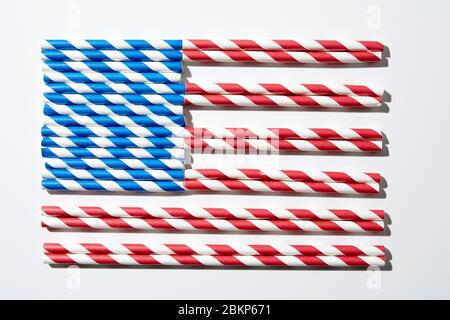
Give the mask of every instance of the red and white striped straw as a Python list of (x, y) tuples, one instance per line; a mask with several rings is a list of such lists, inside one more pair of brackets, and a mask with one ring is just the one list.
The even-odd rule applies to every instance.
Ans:
[(384, 45), (378, 41), (356, 40), (286, 40), (282, 39), (266, 40), (234, 39), (188, 39), (183, 41), (183, 50), (213, 50), (217, 51), (226, 50), (235, 50), (240, 51), (244, 50), (251, 51), (384, 51)]
[(285, 192), (310, 193), (350, 194), (374, 194), (378, 193), (380, 188), (379, 184), (373, 183), (331, 183), (319, 182), (275, 181), (238, 180), (184, 180), (184, 187), (186, 190), (205, 191), (213, 191), (226, 192), (230, 191), (263, 192)]
[(42, 206), (40, 211), (44, 214), (53, 217), (104, 218), (163, 218), (168, 219), (172, 218), (183, 219), (250, 219), (275, 220), (279, 219), (286, 220), (324, 220), (337, 221), (341, 220), (356, 221), (368, 220), (371, 221), (380, 221), (384, 220), (384, 210), (368, 209), (297, 209), (293, 208), (289, 209), (275, 208), (211, 208), (189, 207), (136, 207), (114, 206), (73, 206), (65, 205), (63, 206)]
[(253, 94), (264, 95), (290, 95), (313, 96), (361, 96), (382, 97), (384, 90), (378, 88), (370, 87), (363, 85), (341, 84), (303, 84), (281, 83), (212, 83), (208, 82), (204, 83), (198, 82), (186, 84), (186, 94), (214, 94), (249, 95)]
[(127, 265), (138, 266), (142, 265), (151, 266), (173, 266), (206, 267), (356, 267), (379, 266), (381, 267), (385, 265), (385, 256), (365, 256), (228, 256), (196, 255), (125, 255), (103, 254), (62, 254), (44, 253), (44, 263), (51, 264), (78, 265)]
[(240, 63), (244, 62), (257, 63), (287, 63), (310, 64), (339, 64), (372, 63), (381, 61), (382, 57), (382, 52), (362, 51), (330, 52), (316, 52), (310, 51), (306, 52), (270, 51), (245, 51), (227, 50), (217, 51), (195, 50), (183, 50), (183, 61), (191, 62), (195, 61), (210, 62), (222, 62), (227, 63), (236, 62)]
[(227, 180), (233, 179), (242, 180), (284, 181), (318, 182), (335, 182), (358, 183), (380, 183), (381, 179), (381, 175), (378, 173), (344, 172), (322, 171), (281, 170), (271, 169), (185, 169), (185, 179)]
[(194, 106), (215, 107), (219, 106), (238, 107), (303, 107), (320, 108), (324, 107), (331, 108), (364, 108), (379, 107), (383, 105), (380, 97), (347, 95), (335, 96), (311, 96), (289, 95), (264, 95), (256, 94), (252, 95), (206, 94), (188, 94), (184, 96), (184, 104), (187, 106)]
[(216, 139), (233, 138), (269, 139), (278, 140), (353, 140), (382, 140), (382, 131), (369, 128), (263, 128), (259, 127), (233, 128), (208, 127), (206, 128), (186, 128), (184, 136), (194, 138), (212, 138)]
[(83, 218), (42, 216), (41, 219), (42, 226), (51, 229), (81, 229), (104, 230), (173, 230), (190, 231), (199, 230), (212, 232), (219, 231), (249, 231), (272, 232), (378, 232), (384, 231), (384, 221), (337, 221), (315, 220), (279, 220), (219, 219), (158, 219), (136, 218)]
[(194, 243), (157, 243), (153, 242), (149, 243), (87, 243), (65, 242), (59, 242), (55, 243), (44, 243), (43, 247), (45, 252), (57, 254), (116, 254), (127, 255), (131, 254), (144, 255), (170, 255), (174, 254), (181, 255), (222, 255), (226, 256), (230, 255), (267, 256), (281, 255), (286, 256), (294, 256), (296, 255), (305, 256), (381, 256), (385, 254), (385, 248), (381, 245), (314, 245), (292, 244), (244, 244), (240, 243), (228, 244), (216, 243), (212, 244)]
[(186, 146), (194, 151), (216, 150), (227, 151), (244, 150), (257, 151), (276, 152), (280, 151), (313, 152), (323, 151), (330, 152), (381, 152), (383, 147), (383, 141), (355, 140), (272, 140), (250, 139), (206, 139), (186, 138), (184, 141)]

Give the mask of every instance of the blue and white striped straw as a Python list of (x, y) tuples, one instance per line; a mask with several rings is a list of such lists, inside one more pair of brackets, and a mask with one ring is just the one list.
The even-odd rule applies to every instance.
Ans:
[(82, 191), (109, 191), (116, 192), (125, 191), (148, 192), (159, 192), (163, 191), (168, 192), (180, 192), (185, 191), (182, 181), (144, 181), (122, 180), (71, 180), (49, 179), (45, 179), (41, 182), (44, 189), (51, 190), (59, 190)]
[(184, 180), (184, 170), (149, 170), (143, 169), (131, 170), (109, 169), (45, 169), (43, 173), (43, 179), (83, 180), (128, 180), (151, 181), (165, 180), (169, 181), (178, 180)]
[(181, 61), (173, 62), (174, 61), (166, 62), (135, 62), (131, 61), (117, 62), (106, 62), (86, 61), (82, 62), (64, 61), (43, 61), (43, 71), (72, 72), (88, 71), (101, 72), (127, 72), (131, 71), (140, 72), (155, 72), (162, 73), (169, 72), (182, 73), (183, 69), (183, 65)]
[(143, 105), (134, 105), (130, 104), (126, 105), (96, 105), (92, 104), (70, 105), (62, 105), (51, 103), (44, 104), (44, 115), (52, 116), (59, 115), (82, 115), (86, 116), (101, 115), (120, 115), (124, 116), (143, 115), (156, 116), (154, 115), (165, 116), (183, 115), (183, 105), (151, 105), (147, 106)]
[(107, 138), (101, 137), (43, 137), (41, 145), (44, 147), (83, 147), (81, 148), (92, 147), (107, 148), (107, 147), (130, 148), (160, 148), (164, 149), (169, 148), (185, 148), (184, 138), (156, 138), (112, 137)]
[(171, 40), (163, 40), (157, 39), (153, 40), (129, 39), (130, 40), (116, 39), (88, 40), (82, 39), (54, 39), (50, 40), (43, 40), (41, 43), (41, 48), (44, 49), (71, 50), (120, 50), (124, 49), (147, 50), (183, 50), (183, 41), (179, 39)]
[(133, 126), (75, 126), (53, 125), (44, 125), (41, 130), (42, 136), (63, 137), (71, 137), (75, 136), (82, 137), (185, 137), (185, 129), (182, 127), (155, 127)]
[(44, 101), (59, 104), (102, 104), (100, 105), (109, 104), (124, 104), (153, 105), (184, 105), (184, 95), (166, 94), (140, 94), (93, 94), (89, 93), (83, 94), (68, 94), (46, 93), (44, 95)]
[(65, 50), (43, 49), (41, 52), (41, 58), (44, 62), (48, 60), (55, 61), (152, 61), (156, 62), (175, 61), (182, 61), (183, 55), (181, 50), (137, 50), (133, 49), (115, 50)]
[(186, 88), (185, 84), (156, 84), (134, 83), (125, 84), (121, 83), (114, 83), (110, 84), (100, 83), (84, 83), (65, 82), (61, 83), (50, 83), (45, 85), (43, 89), (43, 93), (61, 93), (65, 94), (82, 93), (80, 94), (87, 93), (112, 94), (114, 93), (119, 94), (185, 94)]
[(174, 116), (124, 116), (110, 115), (94, 116), (65, 115), (61, 116), (44, 116), (43, 123), (45, 125), (81, 126), (134, 126), (157, 127), (185, 127), (185, 121), (184, 116), (180, 115)]
[(67, 148), (42, 148), (41, 153), (44, 158), (125, 158), (137, 159), (146, 158), (173, 159), (185, 159), (185, 154), (184, 149), (175, 149), (137, 148), (84, 148), (71, 147)]
[(45, 158), (45, 167), (49, 169), (74, 168), (75, 169), (123, 169), (127, 170), (136, 169), (184, 169), (184, 161), (180, 159), (135, 159), (101, 158)]
[(95, 72), (91, 71), (83, 72), (66, 72), (46, 71), (43, 78), (45, 83), (73, 82), (78, 83), (152, 83), (179, 83), (181, 80), (181, 73), (169, 72), (162, 73), (152, 72), (148, 73), (131, 71), (127, 72)]

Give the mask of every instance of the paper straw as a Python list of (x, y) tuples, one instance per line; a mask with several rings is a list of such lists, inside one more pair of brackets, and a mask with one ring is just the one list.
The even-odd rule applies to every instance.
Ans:
[(184, 101), (185, 105), (203, 106), (210, 107), (218, 106), (239, 107), (317, 107), (341, 108), (352, 107), (380, 107), (382, 104), (380, 98), (363, 96), (299, 96), (277, 95), (232, 95), (206, 94), (202, 95), (198, 94), (189, 94), (184, 97)]
[(59, 190), (82, 191), (100, 191), (121, 192), (125, 191), (140, 192), (177, 192), (184, 191), (183, 183), (178, 181), (144, 181), (122, 180), (113, 181), (101, 180), (78, 180), (44, 179), (42, 183), (43, 188), (49, 190)]
[(231, 191), (252, 192), (286, 192), (309, 193), (352, 194), (375, 194), (379, 192), (379, 184), (373, 183), (333, 183), (319, 182), (275, 181), (238, 180), (185, 180), (184, 185), (186, 190), (227, 192)]
[(45, 49), (41, 51), (41, 58), (44, 62), (48, 60), (55, 61), (152, 61), (156, 62), (173, 61), (182, 61), (182, 52), (179, 50), (134, 50), (126, 49), (118, 51), (119, 50), (61, 50)]
[(358, 221), (363, 220), (376, 221), (380, 221), (384, 220), (384, 211), (372, 209), (327, 209), (307, 208), (309, 209), (289, 208), (286, 209), (277, 207), (267, 208), (235, 208), (231, 207), (221, 208), (179, 207), (157, 207), (151, 206), (137, 207), (115, 206), (83, 206), (63, 205), (61, 206), (42, 206), (41, 210), (43, 214), (56, 217), (76, 217), (85, 218), (89, 217), (106, 218), (154, 218), (214, 219), (250, 219), (275, 220), (279, 219), (286, 220), (327, 220), (334, 221), (339, 220)]
[(45, 93), (44, 96), (44, 101), (59, 104), (64, 104), (68, 105), (75, 104), (97, 104), (101, 105), (108, 104), (117, 104), (121, 105), (126, 104), (149, 105), (183, 105), (185, 102), (183, 95), (168, 94), (164, 95), (148, 94), (150, 95), (142, 94), (144, 95), (132, 94), (88, 94), (67, 94)]
[(215, 150), (223, 150), (232, 151), (241, 150), (268, 151), (303, 151), (312, 152), (316, 151), (367, 152), (377, 152), (382, 150), (382, 141), (350, 140), (352, 141), (330, 140), (255, 140), (250, 139), (240, 140), (199, 139), (165, 138), (115, 137), (44, 137), (42, 140), (42, 147), (95, 147), (104, 148), (109, 147), (132, 148), (184, 148), (185, 144), (194, 151)]
[(134, 126), (157, 127), (179, 127), (185, 125), (185, 120), (183, 115), (173, 116), (120, 116), (116, 115), (100, 116), (90, 116), (68, 115), (64, 115), (62, 116), (44, 116), (43, 123), (45, 125), (79, 126)]
[(111, 255), (65, 254), (54, 254), (46, 253), (43, 258), (44, 263), (51, 264), (80, 265), (102, 265), (165, 266), (214, 267), (277, 267), (285, 268), (288, 267), (358, 267), (379, 266), (381, 267), (385, 265), (384, 257), (364, 256), (359, 257), (351, 256), (245, 256), (217, 256), (187, 255)]
[(43, 137), (41, 145), (44, 147), (79, 147), (83, 148), (92, 147), (106, 148), (110, 147), (127, 148), (184, 148), (184, 138), (138, 138), (130, 137), (126, 138), (120, 137), (110, 137), (106, 138), (102, 137)]
[(74, 126), (52, 125), (42, 127), (41, 132), (42, 136), (50, 136), (71, 137), (75, 136), (82, 137), (158, 137), (181, 137), (185, 136), (185, 131), (183, 127), (157, 127), (135, 126)]
[(72, 94), (44, 93), (45, 102), (61, 104), (126, 104), (151, 105), (159, 104), (170, 105), (190, 105), (211, 107), (215, 106), (252, 107), (337, 107), (380, 107), (382, 104), (380, 98), (363, 96), (294, 96), (272, 95), (200, 95), (193, 94), (182, 96), (184, 95), (167, 94), (163, 95), (147, 94), (96, 94), (96, 93)]
[(123, 169), (127, 170), (132, 169), (184, 169), (184, 164), (182, 160), (178, 159), (167, 159), (145, 158), (138, 159), (104, 158), (46, 158), (45, 161), (46, 168), (51, 169), (69, 168), (80, 169)]
[(126, 93), (147, 94), (185, 94), (185, 85), (180, 83), (176, 84), (159, 84), (137, 83), (131, 83), (127, 84), (121, 83), (84, 83), (66, 82), (60, 83), (49, 83), (44, 86), (43, 91), (45, 93), (62, 93), (66, 94), (71, 93), (91, 93), (110, 94), (115, 93), (122, 94)]
[(130, 159), (137, 158), (137, 159), (144, 158), (177, 159), (185, 159), (185, 153), (184, 149), (174, 148), (170, 149), (154, 148), (84, 148), (70, 147), (68, 148), (42, 148), (41, 150), (43, 158), (132, 158)]
[(379, 184), (347, 183), (302, 182), (276, 181), (257, 181), (235, 180), (187, 180), (182, 183), (173, 181), (142, 181), (120, 180), (113, 181), (99, 180), (69, 180), (45, 179), (41, 182), (44, 189), (55, 190), (90, 191), (109, 191), (113, 192), (120, 191), (152, 192), (169, 191), (183, 191), (185, 190), (223, 192), (292, 192), (309, 194), (320, 193), (341, 194), (345, 195), (352, 194), (373, 194), (379, 192)]
[(317, 221), (289, 220), (246, 220), (200, 219), (152, 219), (130, 218), (70, 218), (42, 216), (41, 221), (43, 227), (54, 229), (80, 229), (111, 230), (115, 229), (126, 230), (172, 230), (191, 231), (195, 230), (212, 231), (249, 231), (272, 232), (376, 232), (380, 232), (384, 230), (384, 223), (381, 221), (327, 221), (321, 220)]
[(259, 63), (288, 63), (311, 64), (354, 64), (379, 62), (382, 58), (381, 52), (361, 51), (335, 52), (298, 52), (276, 51), (232, 51), (234, 50), (224, 51), (183, 50), (183, 61), (191, 62), (193, 61), (231, 63), (237, 62), (240, 63), (244, 62)]
[(344, 84), (308, 84), (286, 83), (210, 83), (195, 82), (186, 84), (186, 94), (217, 94), (248, 95), (252, 94), (265, 95), (301, 95), (310, 96), (323, 95), (327, 96), (340, 95), (356, 95), (377, 97), (383, 95), (383, 90), (378, 88), (370, 87), (364, 85)]
[(350, 40), (269, 40), (229, 39), (189, 39), (187, 40), (183, 40), (183, 49), (214, 50), (235, 50), (240, 51), (244, 50), (263, 51), (384, 51), (384, 45), (378, 41)]
[(44, 49), (73, 50), (78, 50), (82, 49), (87, 50), (91, 49), (104, 50), (115, 50), (128, 49), (145, 50), (143, 49), (152, 50), (180, 50), (183, 48), (182, 44), (182, 40), (170, 40), (150, 39), (144, 40), (140, 39), (138, 40), (130, 39), (126, 40), (120, 39), (84, 40), (84, 39), (54, 39), (49, 40), (43, 40), (41, 43), (41, 48)]
[[(362, 173), (352, 176), (346, 173), (338, 172), (308, 172), (292, 170), (270, 170), (242, 169), (227, 170), (205, 169), (186, 169), (185, 171), (181, 170), (176, 171), (176, 176), (177, 180), (181, 180), (185, 178), (191, 180), (251, 180), (274, 181), (290, 181), (313, 182), (335, 182), (358, 183), (378, 183), (380, 178), (378, 174), (366, 174)], [(46, 170), (42, 176), (46, 179), (72, 179), (127, 180), (158, 180), (153, 178), (153, 170), (127, 170), (95, 169), (81, 170), (64, 168), (66, 169), (54, 169)], [(160, 178), (159, 180), (173, 180), (172, 170), (168, 170), (167, 174), (162, 173), (164, 178)]]
[(337, 182), (360, 183), (380, 183), (381, 178), (379, 173), (350, 172), (320, 171), (308, 170), (310, 171), (292, 170), (262, 169), (185, 169), (185, 175), (186, 179), (215, 180), (256, 180), (291, 181), (314, 182)]
[(149, 255), (153, 254), (160, 255), (217, 255), (230, 256), (234, 255), (247, 256), (273, 256), (275, 255), (286, 256), (381, 256), (385, 255), (385, 247), (381, 245), (320, 245), (298, 244), (279, 244), (275, 243), (265, 244), (225, 243), (212, 243), (206, 244), (193, 242), (179, 243), (161, 243), (157, 242), (135, 243), (87, 243), (65, 242), (58, 242), (54, 243), (43, 243), (44, 252), (58, 254), (113, 254), (128, 255), (132, 254), (141, 255)]
[(277, 152), (281, 151), (286, 152), (368, 152), (381, 152), (383, 143), (380, 141), (358, 140), (268, 140), (246, 139), (185, 139), (185, 144), (195, 152), (199, 152), (218, 150), (223, 152), (244, 151)]
[(250, 138), (282, 140), (286, 139), (293, 140), (323, 139), (336, 140), (379, 140), (382, 138), (382, 134), (380, 130), (368, 128), (295, 128), (290, 127), (270, 128), (255, 127), (235, 128), (224, 128), (216, 127), (196, 128), (186, 128), (187, 134), (185, 136), (195, 138), (213, 138), (217, 139), (232, 138)]
[(137, 126), (101, 126), (97, 125), (77, 126), (67, 126), (56, 124), (44, 125), (41, 131), (43, 136), (55, 136), (68, 137), (72, 136), (127, 137), (177, 137), (200, 138), (229, 139), (241, 139), (245, 138), (250, 139), (291, 140), (362, 140), (378, 140), (382, 138), (382, 134), (379, 130), (364, 128), (336, 129), (338, 128), (208, 128), (159, 127)]
[(111, 169), (45, 169), (42, 176), (43, 179), (52, 179), (75, 180), (139, 180), (146, 181), (165, 180), (169, 181), (174, 180), (184, 180), (184, 170), (180, 169), (170, 170), (135, 169), (131, 170)]
[(168, 116), (183, 115), (183, 105), (150, 105), (150, 106), (126, 104), (122, 105), (96, 105), (92, 104), (76, 105), (62, 105), (50, 103), (44, 104), (44, 115), (52, 116), (59, 115), (81, 115), (85, 116), (102, 115), (115, 115), (130, 116), (145, 115)]
[(140, 40), (130, 39), (127, 40), (119, 39), (86, 40), (82, 39), (53, 39), (41, 41), (41, 49), (74, 50), (168, 50), (194, 49), (209, 50), (253, 50), (262, 51), (266, 50), (281, 51), (384, 51), (384, 45), (378, 41), (358, 40), (320, 40), (298, 39), (277, 39), (271, 40), (251, 39), (190, 39), (182, 40), (138, 39)]
[(181, 73), (169, 72), (161, 73), (153, 72), (149, 73), (129, 71), (130, 72), (94, 72), (90, 71), (86, 72), (55, 72), (49, 71), (44, 73), (44, 82), (47, 83), (73, 82), (78, 83), (107, 83), (105, 84), (114, 83), (176, 83), (181, 81)]
[(99, 62), (93, 61), (77, 62), (67, 61), (63, 62), (57, 61), (43, 61), (43, 71), (45, 72), (49, 71), (66, 72), (84, 72), (91, 71), (104, 73), (105, 72), (141, 72), (146, 73), (151, 72), (164, 73), (169, 72), (182, 73), (183, 69), (182, 62)]

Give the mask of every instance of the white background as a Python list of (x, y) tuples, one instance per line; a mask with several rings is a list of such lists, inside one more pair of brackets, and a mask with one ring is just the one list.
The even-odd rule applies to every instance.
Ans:
[[(450, 298), (449, 256), (448, 167), (449, 162), (448, 137), (449, 105), (448, 101), (449, 43), (447, 32), (450, 28), (448, 1), (183, 1), (115, 1), (9, 1), (4, 3), (0, 12), (1, 48), (1, 154), (0, 293), (0, 298), (148, 298), (155, 299), (250, 298), (285, 299), (334, 298)], [(213, 195), (157, 196), (153, 195), (129, 196), (49, 195), (40, 189), (40, 130), (42, 115), (39, 39), (68, 37), (95, 38), (250, 38), (379, 39), (387, 44), (391, 53), (388, 67), (361, 68), (247, 67), (191, 67), (190, 81), (328, 82), (369, 84), (386, 88), (392, 96), (388, 112), (381, 113), (285, 111), (193, 111), (192, 116), (195, 126), (209, 125), (226, 126), (371, 127), (383, 129), (389, 140), (389, 157), (366, 157), (291, 155), (278, 158), (224, 157), (198, 156), (194, 158), (196, 167), (219, 166), (273, 166), (296, 169), (380, 171), (387, 180), (386, 197), (373, 199), (299, 196)], [(392, 221), (388, 234), (382, 236), (210, 234), (156, 233), (95, 233), (49, 232), (39, 227), (40, 204), (71, 204), (164, 205), (302, 207), (385, 208)], [(392, 269), (373, 276), (365, 270), (206, 270), (184, 269), (53, 269), (41, 263), (41, 244), (45, 241), (63, 239), (82, 241), (154, 241), (178, 242), (188, 240), (268, 242), (386, 244), (392, 255)], [(379, 288), (368, 285), (372, 276), (378, 281)]]

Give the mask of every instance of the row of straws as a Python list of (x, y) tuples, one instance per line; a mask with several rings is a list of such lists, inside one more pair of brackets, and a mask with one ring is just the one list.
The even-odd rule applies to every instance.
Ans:
[[(297, 232), (381, 233), (384, 229), (384, 210), (304, 209), (256, 208), (244, 208), (148, 207), (79, 206), (65, 206), (45, 206), (41, 208), (43, 226), (53, 230), (120, 230), (124, 231), (141, 230), (218, 232), (222, 231)], [(198, 243), (194, 242), (172, 243), (149, 242), (143, 243), (110, 243), (102, 242), (92, 243), (58, 242), (44, 244), (44, 262), (49, 264), (78, 265), (146, 265), (204, 267), (350, 267), (385, 266), (386, 260), (385, 248), (381, 245), (344, 244), (338, 245), (324, 245), (268, 243), (251, 244), (243, 243)]]
[(50, 190), (163, 191), (201, 190), (206, 191), (289, 191), (307, 193), (365, 194), (379, 192), (379, 175), (373, 173), (331, 172), (307, 172), (298, 170), (184, 169), (185, 148), (195, 151), (218, 150), (227, 152), (241, 150), (272, 152), (307, 151), (318, 152), (378, 152), (382, 150), (381, 131), (368, 128), (185, 128), (183, 106), (206, 106), (327, 107), (350, 108), (381, 107), (382, 90), (361, 85), (283, 84), (181, 83), (182, 61), (200, 61), (231, 62), (220, 55), (239, 62), (348, 63), (376, 62), (381, 59), (382, 43), (371, 41), (307, 41), (303, 42), (280, 40), (256, 42), (249, 40), (212, 41), (208, 40), (165, 40), (155, 41), (133, 40), (82, 40), (78, 41), (48, 40), (42, 44), (42, 58), (44, 62), (45, 99), (42, 150), (46, 163), (43, 186)]

